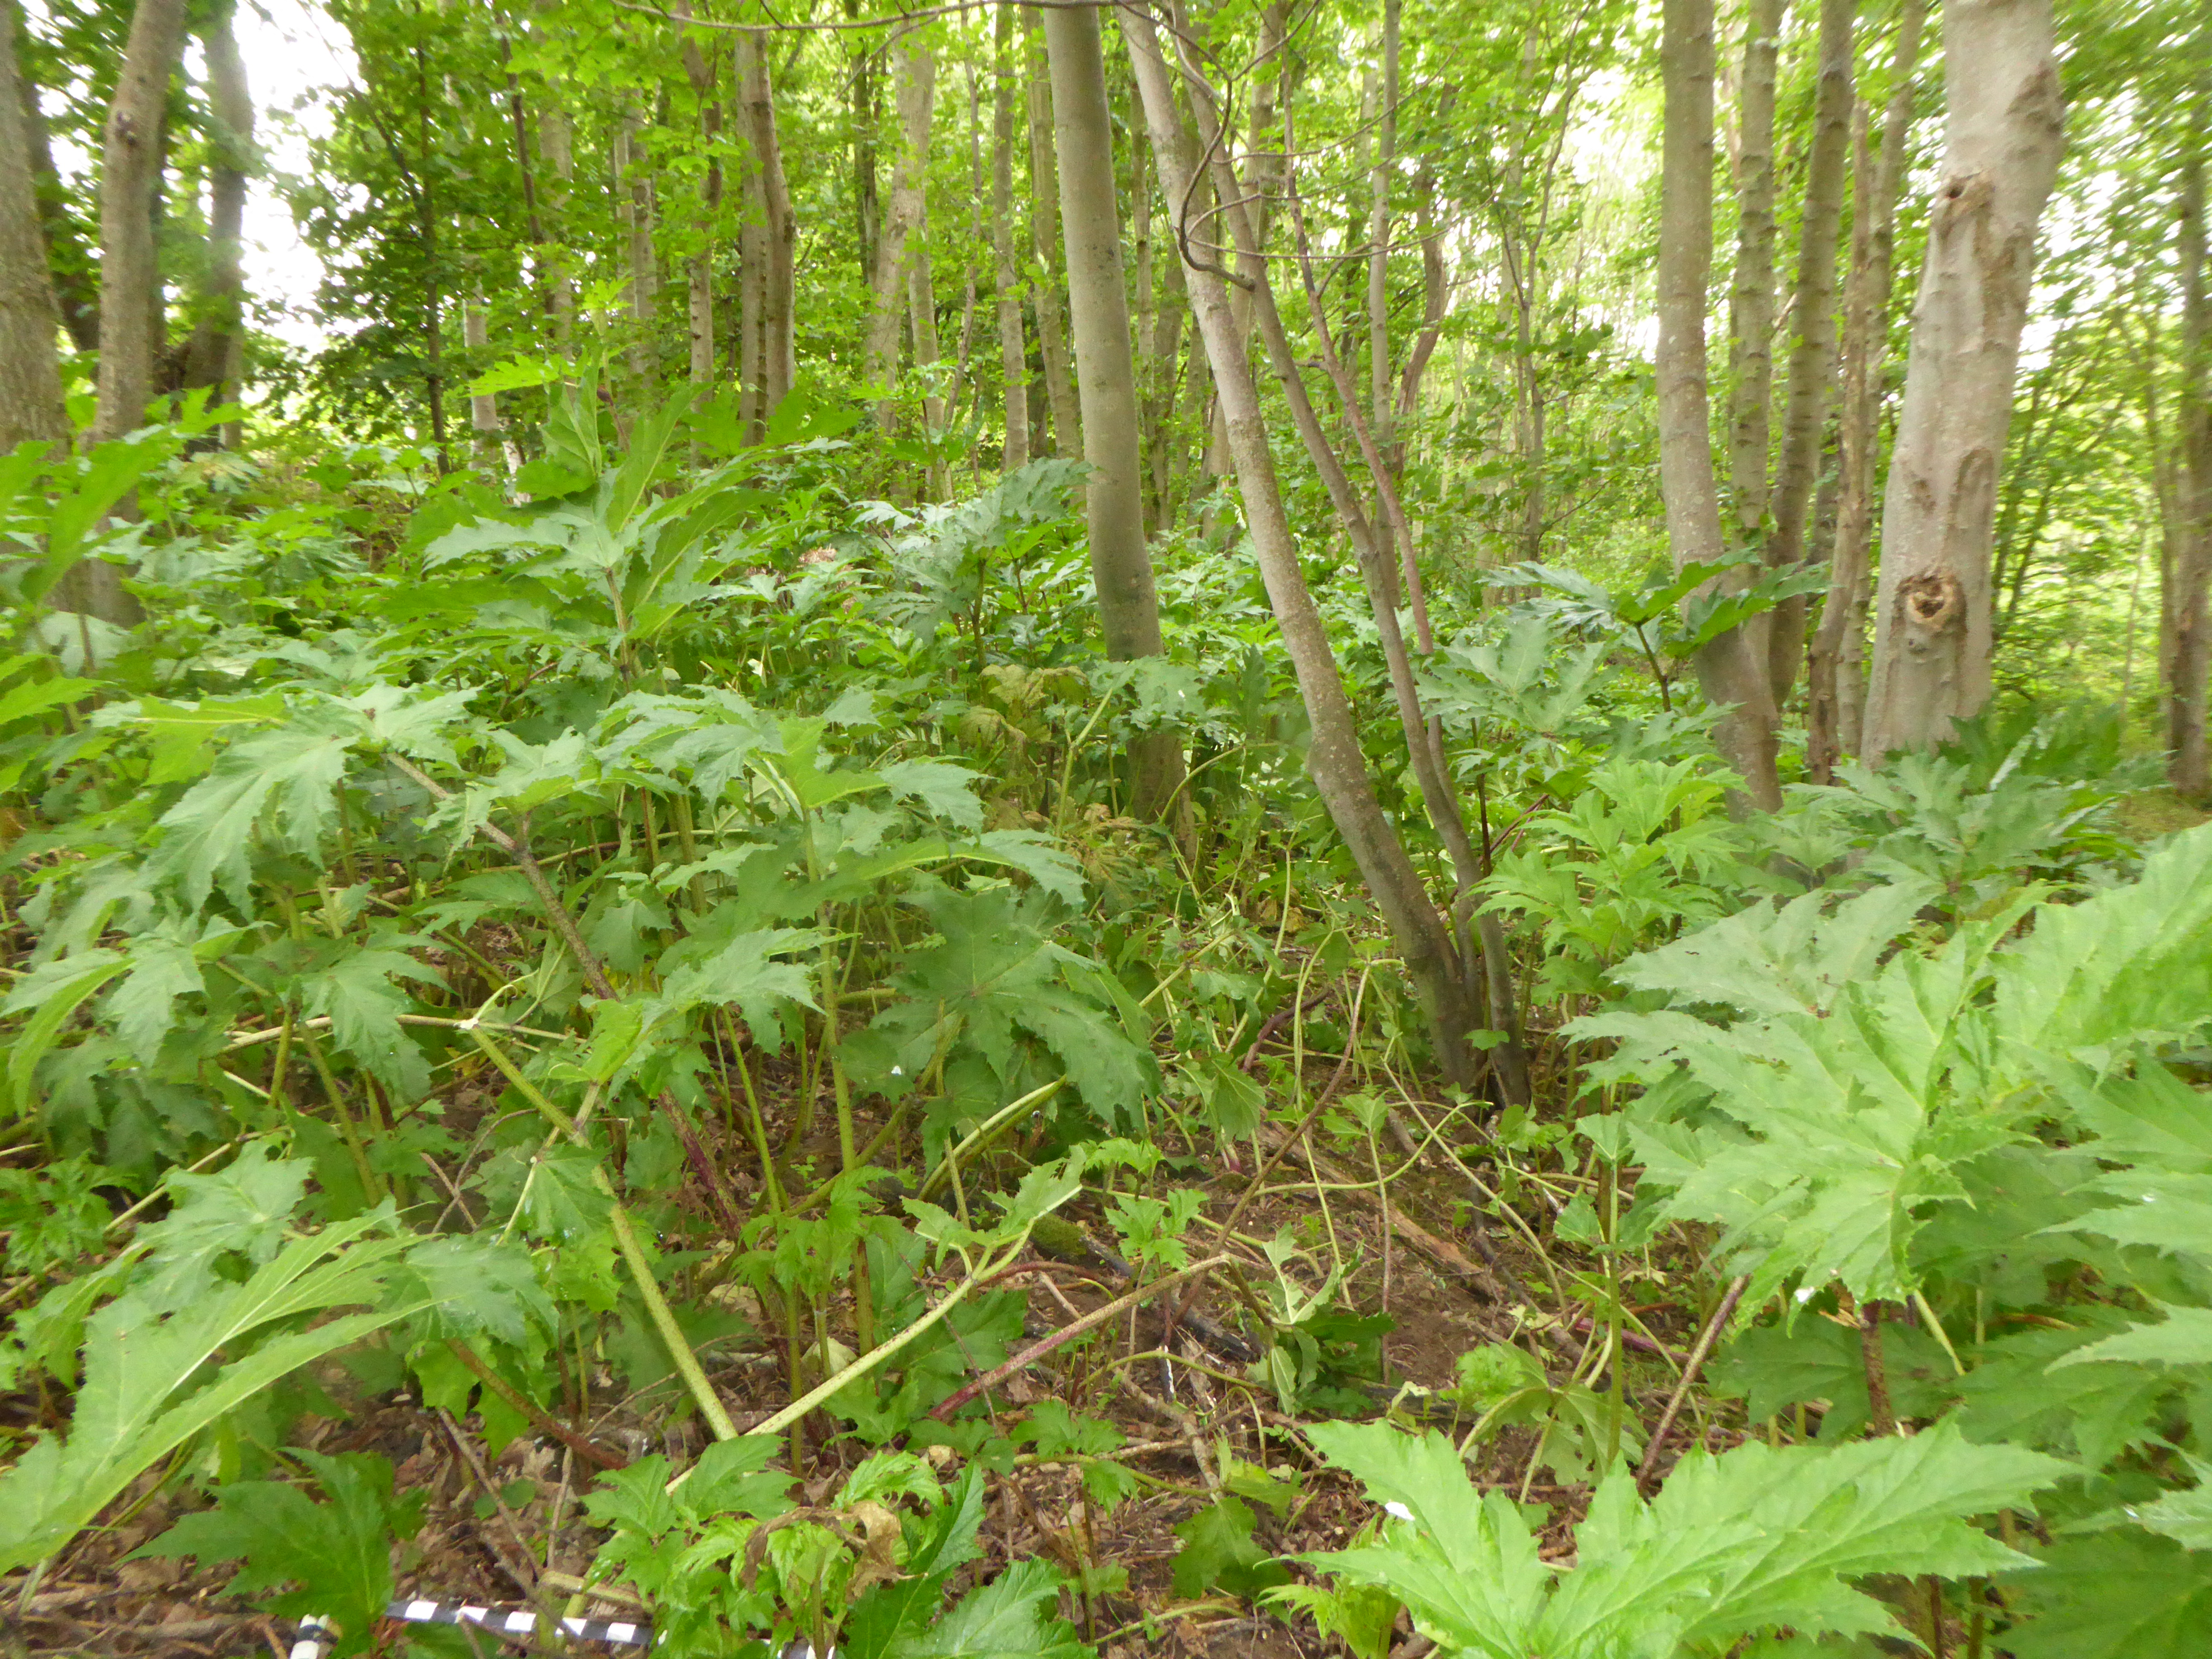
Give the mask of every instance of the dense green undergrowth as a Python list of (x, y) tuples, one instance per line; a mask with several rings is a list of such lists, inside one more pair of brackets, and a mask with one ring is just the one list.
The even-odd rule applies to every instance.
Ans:
[[(0, 1566), (55, 1573), (111, 1507), (165, 1486), (185, 1512), (147, 1552), (239, 1566), (230, 1588), (278, 1612), (330, 1614), (350, 1650), (438, 1640), (375, 1625), (422, 1506), (380, 1455), (302, 1446), (297, 1426), (396, 1393), (475, 1423), (489, 1450), (565, 1422), (602, 1369), (648, 1418), (698, 1416), (716, 1443), (683, 1468), (652, 1455), (578, 1484), (601, 1546), (592, 1577), (649, 1602), (673, 1652), (726, 1653), (799, 1634), (856, 1658), (1085, 1651), (1129, 1576), (1110, 1559), (978, 1570), (992, 1483), (1024, 1461), (1066, 1463), (1100, 1516), (1149, 1490), (1106, 1412), (1047, 1397), (1014, 1416), (972, 1389), (1020, 1346), (1026, 1297), (1006, 1279), (1079, 1206), (1144, 1287), (1234, 1263), (1252, 1370), (1223, 1385), (1295, 1421), (1266, 1467), (1220, 1449), (1174, 1566), (1179, 1609), (1264, 1607), (1380, 1659), (1400, 1615), (1448, 1650), (1509, 1659), (1870, 1652), (1876, 1635), (2033, 1659), (2197, 1654), (2211, 1638), (2212, 1182), (2212, 829), (2131, 835), (2118, 806), (2141, 780), (2094, 716), (1986, 715), (1950, 750), (1793, 788), (1781, 813), (1732, 819), (1726, 777), (1647, 625), (1674, 600), (1554, 580), (1510, 609), (1449, 593), (1425, 689), (1493, 858), (1483, 898), (1510, 927), (1542, 1064), (1533, 1110), (1436, 1089), (1420, 1015), (1300, 770), (1304, 725), (1252, 564), (1230, 541), (1162, 541), (1170, 657), (1133, 669), (1095, 651), (1068, 465), (1041, 461), (949, 508), (854, 500), (847, 416), (790, 404), (759, 447), (675, 402), (614, 444), (588, 380), (562, 396), (516, 500), (368, 450), (266, 472), (157, 429), (81, 460), (18, 455), (3, 478), (16, 645), (0, 684), (0, 779), (8, 810), (8, 1381), (44, 1409), (0, 1480)], [(1191, 1179), (1318, 1115), (1320, 1135), (1384, 1182), (1382, 1139), (1418, 1120), (1417, 1152), (1528, 1281), (1504, 1334), (1426, 1390), (1376, 1389), (1380, 1336), (1332, 1221), (1248, 1239)], [(1187, 746), (1194, 839), (1127, 819), (1115, 757), (1163, 728)], [(88, 550), (135, 558), (148, 622), (126, 637), (45, 608), (52, 582)], [(739, 1349), (772, 1355), (784, 1407), (739, 1433), (709, 1371)], [(1289, 1530), (1333, 1468), (1380, 1504), (1334, 1549)], [(1365, 733), (1393, 814), (1436, 865), (1393, 720)], [(1351, 599), (1327, 600), (1358, 695), (1383, 671)], [(1517, 1486), (1482, 1474), (1508, 1435), (1530, 1446)], [(1714, 1349), (1650, 1340), (1656, 1306)], [(141, 520), (94, 528), (135, 487)], [(1539, 1466), (1570, 1496), (1530, 1502)]]

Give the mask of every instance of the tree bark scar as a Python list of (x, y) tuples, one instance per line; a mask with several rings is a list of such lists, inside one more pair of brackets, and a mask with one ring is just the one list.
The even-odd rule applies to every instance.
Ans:
[(1901, 623), (1926, 634), (1936, 635), (1961, 624), (1965, 614), (1964, 592), (1957, 578), (1947, 570), (1918, 574), (1905, 580), (1899, 586), (1898, 598)]

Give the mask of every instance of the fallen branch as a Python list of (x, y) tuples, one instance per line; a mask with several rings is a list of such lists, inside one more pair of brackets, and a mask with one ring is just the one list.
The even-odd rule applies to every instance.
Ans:
[[(1387, 1206), (1389, 1227), (1414, 1248), (1450, 1272), (1463, 1278), (1490, 1282), (1496, 1288), (1500, 1288), (1486, 1272), (1451, 1243), (1426, 1230), (1407, 1215), (1403, 1205)], [(1346, 1189), (1347, 1195), (1355, 1200), (1382, 1209), (1376, 1197), (1307, 1147), (1294, 1144), (1279, 1129), (1263, 1125), (1260, 1133), (1263, 1141), (1281, 1146), (1291, 1156), (1306, 1164), (1319, 1178)]]
[(562, 1422), (529, 1400), (504, 1378), (499, 1376), (465, 1342), (448, 1338), (447, 1346), (492, 1394), (527, 1418), (539, 1431), (555, 1437), (579, 1456), (597, 1468), (608, 1471), (626, 1467), (629, 1460), (595, 1442)]
[(1747, 1274), (1732, 1281), (1684, 1364), (1682, 1376), (1648, 1443), (1638, 1475), (1638, 1491), (1646, 1491), (1657, 1472), (1657, 1461), (1664, 1442), (1707, 1358), (1727, 1326), (1749, 1282)]
[(934, 1409), (932, 1415), (940, 1420), (948, 1420), (954, 1411), (1081, 1334), (1096, 1328), (1164, 1291), (1234, 1261), (1235, 1258), (1224, 1253), (1212, 1257), (1124, 1295), (1033, 1343), (986, 1375), (972, 1381)]

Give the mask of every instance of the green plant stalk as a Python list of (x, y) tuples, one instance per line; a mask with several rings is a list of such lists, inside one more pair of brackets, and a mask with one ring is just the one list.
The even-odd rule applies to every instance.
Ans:
[(937, 1167), (924, 1180), (916, 1196), (926, 1198), (945, 1179), (955, 1175), (959, 1162), (1028, 1110), (1034, 1109), (1066, 1083), (1064, 1075), (1032, 1091), (998, 1110), (945, 1153)]
[(341, 1092), (320, 1048), (311, 1034), (303, 1032), (301, 1036), (313, 1066), (329, 1100), (340, 1132), (368, 1196), (379, 1203), (387, 1195), (382, 1184), (369, 1164), (357, 1125), (345, 1106)]
[(780, 1212), (786, 1207), (786, 1199), (769, 1142), (764, 1117), (752, 1078), (740, 1043), (734, 1020), (726, 1009), (720, 1011), (748, 1108), (749, 1124), (756, 1152), (761, 1162), (763, 1182), (772, 1206)]
[[(610, 1200), (609, 1224), (653, 1322), (705, 1420), (718, 1439), (736, 1438), (738, 1433), (660, 1291), (633, 1229), (628, 1212), (616, 1194), (602, 1165), (593, 1164), (593, 1184)], [(590, 1144), (582, 1129), (536, 1087), (484, 1031), (471, 1027), (469, 1036), (514, 1086), (558, 1132), (588, 1152)]]
[[(524, 1025), (473, 1018), (466, 1018), (403, 1012), (393, 1017), (399, 1024), (462, 1030), (476, 1027), (515, 1035), (565, 1041), (569, 1034)], [(264, 1030), (232, 1034), (232, 1040), (212, 1057), (218, 1058), (274, 1042), (282, 1042), (286, 1033), (283, 1025)], [(328, 1029), (333, 1022), (329, 1015), (293, 1021), (295, 1036)]]
[(853, 1382), (872, 1371), (946, 1317), (981, 1281), (1005, 1267), (1027, 1247), (1030, 1230), (1025, 1229), (998, 1259), (972, 1271), (923, 1316), (752, 1429), (746, 1432), (762, 1436), (778, 1434)]
[[(617, 1244), (633, 1275), (653, 1323), (709, 1429), (720, 1441), (738, 1438), (738, 1432), (706, 1376), (696, 1353), (684, 1336), (670, 1307), (660, 1292), (624, 1206), (615, 1200), (608, 1216)], [(603, 1170), (595, 1170), (595, 1182), (605, 1190), (608, 1186)]]
[(1109, 690), (1103, 698), (1087, 722), (1065, 750), (1053, 815), (1053, 825), (1055, 835), (1060, 831), (1065, 821), (1073, 764), (1077, 752), (1110, 706), (1114, 694)]
[(1622, 1295), (1617, 1243), (1619, 1199), (1617, 1167), (1607, 1162), (1603, 1170), (1604, 1199), (1603, 1225), (1608, 1290), (1608, 1322), (1612, 1362), (1612, 1384), (1607, 1427), (1607, 1464), (1609, 1468), (1619, 1455), (1621, 1434), (1626, 1410), (1626, 1350), (1622, 1336)]

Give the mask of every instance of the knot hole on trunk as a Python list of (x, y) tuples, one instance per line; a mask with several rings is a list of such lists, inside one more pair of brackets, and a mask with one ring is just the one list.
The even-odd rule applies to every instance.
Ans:
[(1964, 613), (1964, 592), (1956, 576), (1948, 572), (1930, 572), (1911, 576), (1899, 584), (1899, 600), (1903, 619), (1914, 627), (1935, 634), (1959, 623)]

